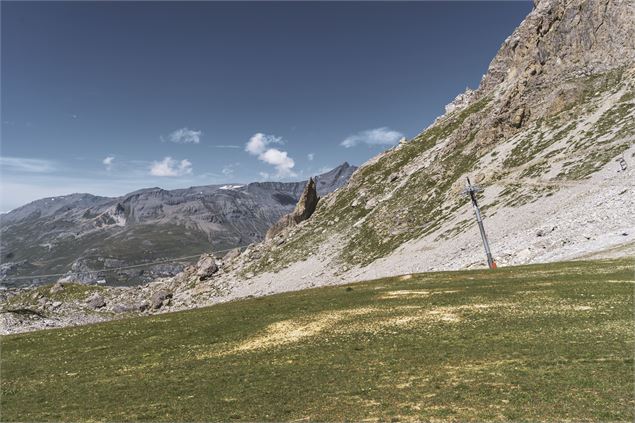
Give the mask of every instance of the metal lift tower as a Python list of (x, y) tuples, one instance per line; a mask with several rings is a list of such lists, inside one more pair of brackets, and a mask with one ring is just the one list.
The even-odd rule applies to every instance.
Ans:
[(468, 176), (466, 188), (463, 193), (470, 196), (471, 200), (475, 213), (476, 218), (479, 228), (487, 259), (488, 265), (490, 269), (496, 269), (496, 264), (492, 256), (487, 237), (485, 231), (481, 215), (476, 196), (476, 193), (482, 191), (480, 187), (472, 185)]

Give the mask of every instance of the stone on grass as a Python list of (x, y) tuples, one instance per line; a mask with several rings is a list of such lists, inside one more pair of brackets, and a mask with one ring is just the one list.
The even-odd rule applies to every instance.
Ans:
[(59, 293), (57, 292), (62, 292), (64, 289), (64, 284), (60, 281), (58, 281), (51, 287), (49, 292), (52, 294)]

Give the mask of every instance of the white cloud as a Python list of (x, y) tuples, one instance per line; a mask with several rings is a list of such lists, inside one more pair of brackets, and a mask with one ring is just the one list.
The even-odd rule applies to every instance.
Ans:
[(49, 160), (29, 158), (11, 157), (0, 157), (0, 165), (3, 171), (10, 171), (32, 173), (50, 173), (56, 170), (57, 167), (55, 162)]
[(238, 145), (233, 145), (229, 144), (227, 145), (213, 145), (211, 146), (215, 148), (228, 149), (237, 149), (242, 148)]
[(309, 161), (313, 161), (314, 159), (314, 153), (309, 153), (308, 155), (307, 153), (307, 157)]
[(175, 130), (175, 131), (168, 135), (168, 139), (170, 142), (183, 144), (188, 143), (192, 143), (196, 144), (200, 143), (200, 139), (202, 135), (202, 131), (191, 130), (186, 127)]
[(180, 162), (175, 160), (170, 157), (165, 157), (162, 161), (158, 162), (156, 161), (152, 163), (150, 170), (150, 174), (154, 176), (169, 177), (188, 175), (192, 173), (192, 164), (189, 160), (185, 159), (181, 160)]
[(362, 131), (348, 137), (343, 142), (342, 140), (341, 145), (347, 148), (353, 147), (361, 143), (369, 145), (395, 145), (404, 135), (399, 132), (386, 127), (378, 128)]
[(267, 148), (271, 144), (284, 144), (283, 140), (279, 137), (268, 135), (261, 133), (255, 133), (246, 144), (245, 149), (249, 154), (257, 156), (259, 160), (260, 160), (275, 167), (277, 172), (277, 177), (289, 177), (296, 176), (292, 169), (295, 165), (294, 160), (290, 157), (286, 151), (282, 151), (275, 148)]
[(108, 156), (102, 160), (102, 162), (105, 166), (107, 171), (109, 171), (112, 169), (115, 158), (114, 156)]
[(292, 169), (295, 165), (294, 160), (288, 156), (287, 152), (272, 148), (267, 150), (258, 157), (261, 160), (275, 167), (277, 171), (278, 176), (285, 177), (296, 176)]
[(259, 155), (263, 153), (266, 149), (268, 145), (273, 144), (284, 144), (284, 143), (281, 137), (278, 137), (261, 133), (255, 133), (250, 139), (247, 143), (244, 150), (253, 155)]

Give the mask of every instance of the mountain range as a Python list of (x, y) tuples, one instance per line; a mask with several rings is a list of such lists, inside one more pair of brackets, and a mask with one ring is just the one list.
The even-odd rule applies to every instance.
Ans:
[[(1, 233), (0, 252), (2, 259), (1, 274), (7, 285), (16, 285), (9, 278), (35, 275), (77, 272), (73, 276), (84, 282), (102, 281), (111, 284), (142, 283), (157, 277), (173, 275), (182, 269), (182, 264), (160, 264), (101, 274), (94, 271), (116, 267), (125, 267), (164, 259), (194, 255), (209, 251), (226, 250), (247, 245), (261, 240), (268, 228), (282, 216), (292, 210), (306, 185), (306, 181), (296, 182), (258, 182), (246, 184), (207, 185), (173, 190), (157, 188), (142, 189), (116, 198), (102, 197), (89, 194), (74, 194), (37, 200), (0, 216)], [(344, 163), (332, 170), (316, 177), (317, 190), (320, 195), (328, 194), (344, 185), (357, 167)], [(38, 282), (38, 277), (19, 279), (24, 283)]]

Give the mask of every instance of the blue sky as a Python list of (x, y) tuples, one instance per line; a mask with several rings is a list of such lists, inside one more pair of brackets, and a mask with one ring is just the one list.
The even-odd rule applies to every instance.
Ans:
[(358, 165), (397, 142), (401, 136), (413, 137), (440, 115), (444, 106), (468, 86), (475, 88), (500, 45), (532, 8), (531, 2), (235, 2), (2, 2), (2, 37), (2, 135), (0, 164), (2, 168), (2, 212), (38, 198), (80, 192), (111, 196), (150, 186), (169, 188), (261, 180), (300, 180), (346, 161)]

